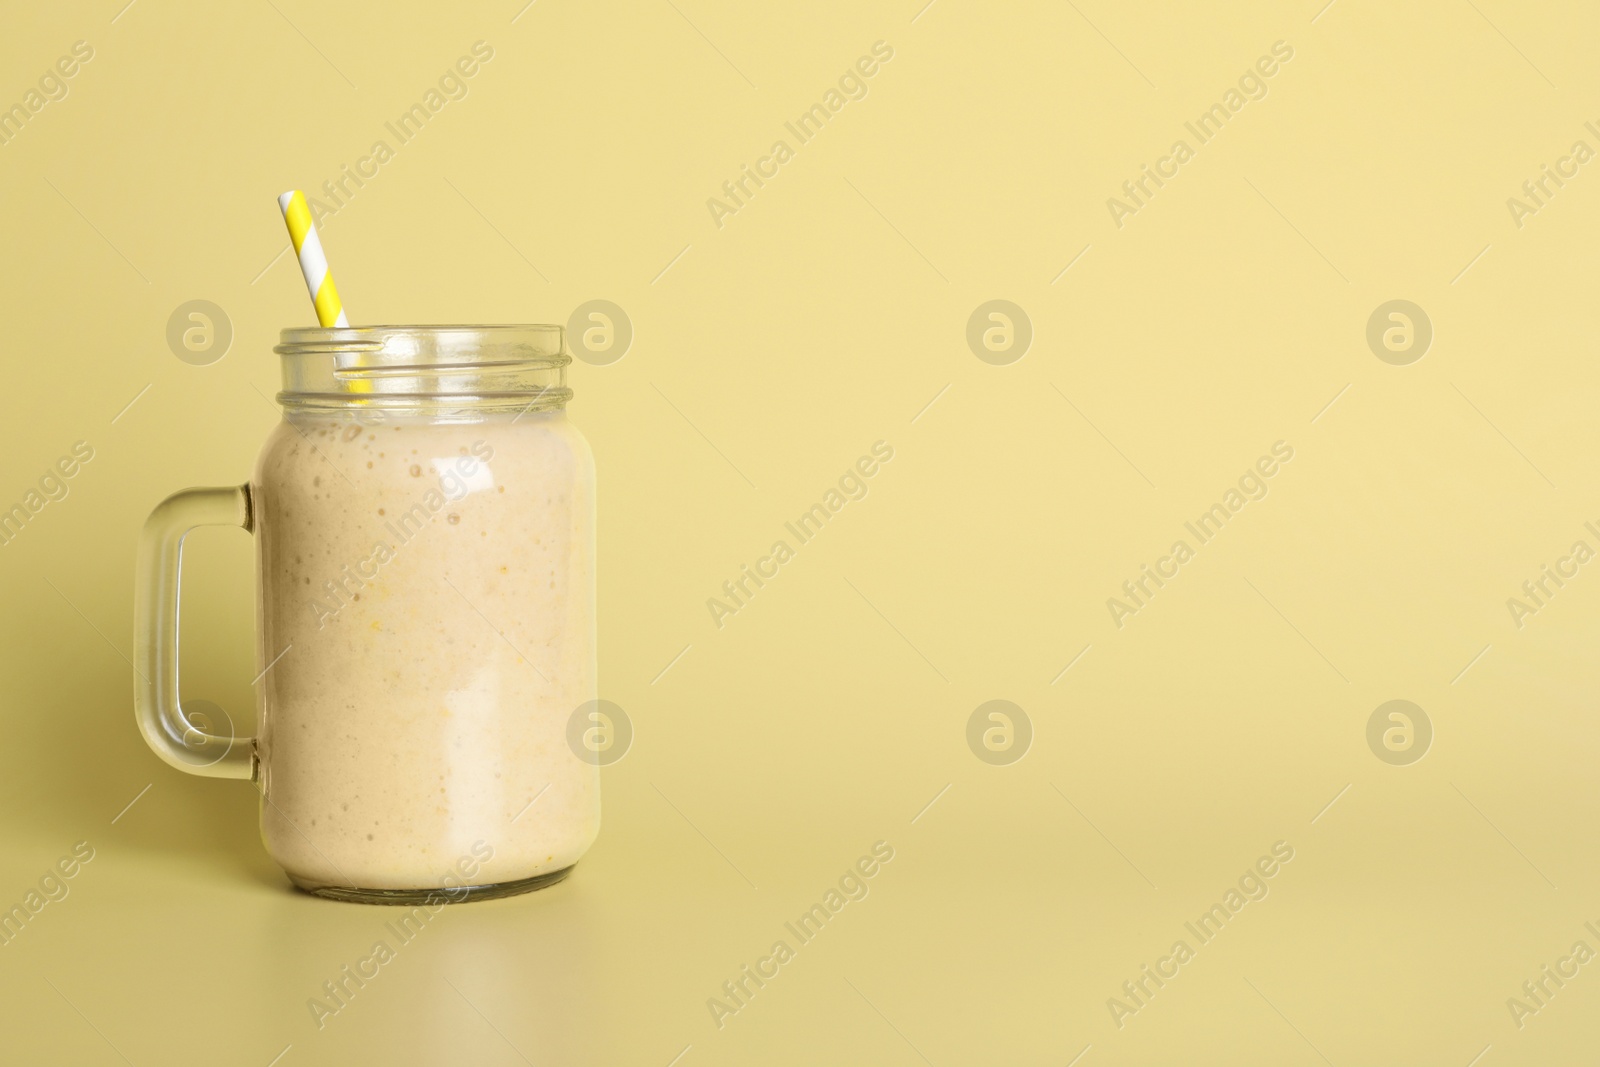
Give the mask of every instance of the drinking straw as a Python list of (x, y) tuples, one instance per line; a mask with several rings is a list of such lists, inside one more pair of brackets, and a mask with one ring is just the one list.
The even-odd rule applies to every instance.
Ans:
[(301, 191), (293, 190), (280, 195), (278, 200), (321, 326), (326, 327), (348, 327), (349, 323), (344, 311), (305, 198)]

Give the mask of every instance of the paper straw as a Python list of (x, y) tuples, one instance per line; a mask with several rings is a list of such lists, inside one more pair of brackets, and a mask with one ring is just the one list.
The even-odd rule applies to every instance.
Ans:
[(305, 198), (300, 190), (282, 193), (278, 200), (321, 326), (326, 327), (348, 327), (349, 323), (345, 314)]

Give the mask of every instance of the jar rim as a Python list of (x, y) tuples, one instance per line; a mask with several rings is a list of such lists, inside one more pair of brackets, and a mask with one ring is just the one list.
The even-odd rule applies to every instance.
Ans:
[(280, 330), (280, 342), (273, 350), (280, 355), (296, 354), (302, 351), (372, 351), (375, 345), (396, 355), (405, 355), (407, 349), (427, 346), (445, 354), (462, 355), (474, 348), (514, 346), (527, 349), (526, 355), (541, 358), (558, 358), (565, 355), (565, 328), (556, 324), (375, 324), (349, 327), (290, 327)]
[(533, 410), (563, 407), (572, 394), (565, 384), (565, 368), (573, 359), (566, 351), (564, 326), (549, 324), (461, 324), (415, 325), (400, 324), (347, 327), (293, 327), (283, 329), (274, 351), (282, 357), (283, 387), (277, 398), (286, 411), (309, 408), (379, 408), (427, 413), (448, 409), (455, 411)]

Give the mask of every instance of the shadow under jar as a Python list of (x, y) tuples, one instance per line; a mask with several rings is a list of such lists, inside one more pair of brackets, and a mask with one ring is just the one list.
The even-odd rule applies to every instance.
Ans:
[[(299, 888), (326, 897), (391, 904), (501, 896), (538, 888), (562, 878), (595, 839), (599, 824), (599, 760), (568, 745), (568, 720), (596, 695), (594, 467), (588, 444), (566, 418), (565, 354), (559, 326), (390, 327), (286, 329), (275, 351), (283, 357), (282, 421), (264, 443), (251, 484), (234, 489), (190, 490), (168, 499), (151, 517), (142, 540), (138, 604), (140, 723), (153, 748), (181, 770), (257, 780), (262, 794), (261, 833), (267, 849)], [(204, 523), (237, 523), (257, 535), (259, 736), (236, 739), (187, 714), (178, 699), (176, 609), (182, 534)]]

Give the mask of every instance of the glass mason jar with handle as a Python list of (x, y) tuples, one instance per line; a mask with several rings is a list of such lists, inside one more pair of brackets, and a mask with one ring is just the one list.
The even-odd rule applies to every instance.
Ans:
[[(283, 362), (282, 420), (264, 443), (252, 481), (244, 486), (185, 490), (155, 508), (141, 535), (136, 588), (136, 714), (146, 741), (168, 763), (191, 774), (255, 780), (261, 792), (261, 833), (267, 849), (298, 887), (329, 898), (396, 903), (509, 895), (552, 883), (566, 874), (599, 832), (599, 758), (568, 746), (568, 721), (596, 695), (594, 468), (589, 445), (567, 419), (566, 355), (560, 326), (389, 327), (286, 329), (276, 350)], [(178, 606), (183, 538), (191, 528), (209, 524), (241, 526), (255, 535), (257, 570), (257, 735), (235, 737), (225, 718), (180, 702)]]

